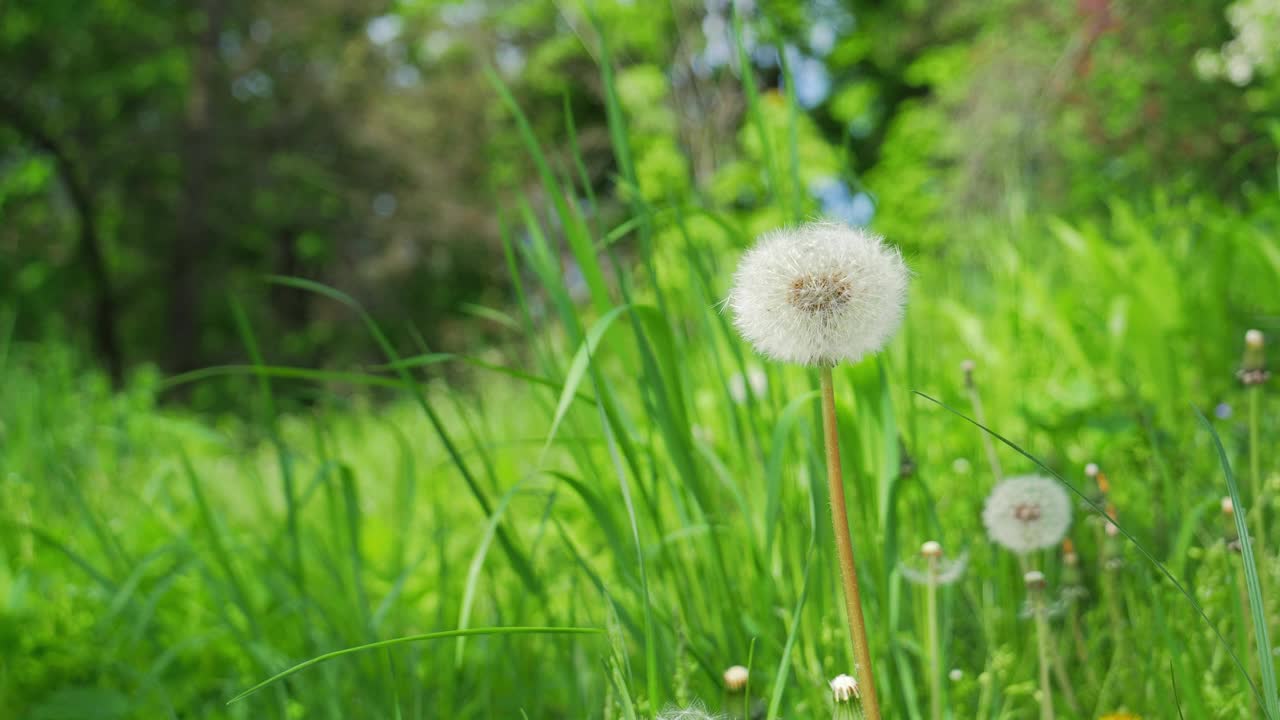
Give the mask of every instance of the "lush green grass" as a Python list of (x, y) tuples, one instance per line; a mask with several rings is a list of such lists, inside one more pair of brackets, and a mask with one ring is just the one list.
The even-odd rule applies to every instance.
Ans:
[[(0, 705), (26, 717), (381, 717), (516, 718), (649, 717), (667, 703), (722, 705), (721, 671), (751, 662), (751, 693), (769, 717), (814, 718), (828, 714), (827, 679), (851, 670), (828, 517), (814, 373), (755, 359), (719, 308), (737, 255), (758, 219), (709, 210), (694, 197), (655, 206), (635, 192), (620, 232), (584, 212), (529, 133), (558, 229), (527, 207), (512, 208), (507, 262), (519, 288), (510, 308), (476, 312), (509, 332), (511, 343), (481, 358), (395, 354), (414, 342), (410, 329), (370, 327), (370, 344), (386, 352), (387, 365), (319, 372), (272, 367), (272, 344), (242, 321), (246, 365), (166, 380), (142, 374), (119, 396), (63, 349), (5, 343), (0, 406)], [(1234, 530), (1217, 509), (1228, 488), (1212, 438), (1195, 414), (1227, 402), (1235, 414), (1213, 424), (1239, 474), (1247, 474), (1248, 402), (1233, 377), (1246, 327), (1280, 330), (1274, 304), (1280, 272), (1280, 204), (1260, 198), (1246, 213), (1197, 198), (1155, 196), (1087, 218), (1014, 217), (958, 223), (947, 249), (907, 253), (916, 274), (906, 327), (887, 354), (835, 373), (853, 526), (886, 717), (926, 717), (924, 594), (898, 571), (928, 538), (971, 557), (967, 574), (939, 594), (944, 668), (962, 671), (944, 689), (952, 718), (1033, 718), (1037, 651), (1017, 560), (985, 541), (978, 513), (993, 480), (978, 429), (914, 391), (970, 413), (959, 364), (972, 357), (988, 423), (1091, 497), (1085, 462), (1102, 464), (1120, 524), (1192, 594), (1209, 622), (1147, 559), (1081, 508), (1072, 531), (1089, 596), (1051, 619), (1077, 712), (1056, 688), (1059, 717), (1089, 718), (1123, 708), (1154, 718), (1173, 717), (1174, 686), (1186, 718), (1263, 716), (1229, 648), (1263, 687), (1241, 559), (1225, 547)], [(256, 400), (254, 419), (198, 418), (155, 404), (163, 385), (217, 382)], [(414, 635), (483, 628), (598, 628), (603, 634), (484, 633), (430, 637), (352, 652), (309, 667), (228, 706), (227, 700), (300, 662), (332, 651)], [(801, 185), (794, 144), (775, 143), (768, 186), (781, 199)], [(623, 188), (635, 184), (628, 133), (606, 72)], [(1280, 583), (1271, 544), (1254, 541), (1261, 591)], [(273, 399), (285, 389), (316, 391), (311, 409), (280, 414)], [(1057, 552), (1030, 560), (1046, 572), (1054, 599), (1064, 586)], [(778, 119), (752, 94), (751, 121), (764, 141)], [(999, 460), (1008, 475), (1037, 470), (1030, 459), (999, 445)], [(1274, 438), (1279, 409), (1263, 391), (1260, 437)], [(296, 292), (319, 292), (357, 314), (345, 295), (281, 279)], [(582, 287), (566, 286), (562, 254), (577, 261)], [(738, 391), (754, 371), (768, 380), (758, 393)], [(1244, 477), (1242, 504), (1252, 505), (1258, 478)], [(799, 199), (779, 204), (786, 219), (806, 212)], [(1275, 485), (1275, 459), (1261, 452), (1261, 471)], [(1082, 646), (1069, 633), (1071, 613), (1079, 612)]]

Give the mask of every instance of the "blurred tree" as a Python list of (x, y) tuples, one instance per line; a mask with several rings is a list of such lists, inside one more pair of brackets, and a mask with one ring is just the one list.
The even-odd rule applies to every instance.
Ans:
[[(163, 0), (46, 1), (0, 4), (0, 303), (20, 308), (20, 337), (84, 337), (118, 377), (131, 363), (160, 360), (173, 372), (243, 356), (226, 298), (238, 297), (277, 362), (339, 363), (362, 359), (370, 347), (362, 328), (333, 304), (262, 282), (266, 274), (302, 275), (355, 294), (382, 321), (421, 329), (427, 343), (455, 348), (488, 340), (456, 313), (466, 302), (502, 303), (506, 293), (497, 219), (518, 192), (545, 206), (520, 137), (492, 90), (485, 68), (492, 67), (516, 95), (559, 175), (600, 208), (600, 227), (610, 227), (628, 211), (605, 121), (599, 33), (609, 36), (621, 100), (626, 107), (640, 195), (649, 204), (707, 202), (754, 229), (786, 220), (788, 214), (821, 212), (875, 227), (918, 250), (946, 251), (949, 225), (977, 215), (1090, 208), (1160, 183), (1232, 198), (1259, 187), (1274, 171), (1274, 58), (1258, 45), (1270, 0), (1202, 4), (1101, 0), (1062, 3), (954, 0), (677, 0), (673, 2), (524, 0), (316, 0), (286, 4), (255, 0), (205, 0), (176, 6)], [(792, 143), (788, 95), (806, 111), (793, 132), (805, 168), (783, 187), (768, 187), (761, 133), (780, 149)], [(743, 74), (764, 99), (758, 122), (748, 117)], [(586, 173), (578, 173), (567, 140), (571, 117)]]

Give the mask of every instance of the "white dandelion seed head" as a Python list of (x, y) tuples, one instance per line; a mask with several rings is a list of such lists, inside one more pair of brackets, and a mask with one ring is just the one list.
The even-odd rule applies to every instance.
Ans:
[(969, 559), (968, 551), (964, 551), (954, 558), (944, 558), (940, 557), (933, 563), (933, 567), (921, 569), (899, 562), (897, 567), (901, 575), (909, 582), (916, 585), (928, 585), (943, 586), (953, 584), (962, 578), (966, 572)]
[(958, 668), (954, 668), (948, 673), (949, 679), (953, 682), (958, 682), (962, 679), (964, 675), (962, 670)]
[(1234, 514), (1234, 506), (1232, 498), (1229, 496), (1224, 496), (1221, 500), (1221, 510), (1224, 515), (1231, 516)]
[(1245, 342), (1247, 347), (1254, 349), (1260, 349), (1263, 347), (1265, 340), (1264, 334), (1260, 330), (1254, 329), (1249, 329), (1245, 335)]
[(1045, 588), (1046, 580), (1044, 575), (1041, 571), (1033, 570), (1028, 572), (1024, 576), (1024, 582), (1028, 588), (1037, 590)]
[(817, 222), (765, 234), (741, 258), (726, 305), (733, 311), (736, 328), (761, 353), (773, 359), (805, 365), (834, 364), (841, 361), (853, 362), (884, 347), (901, 323), (907, 294), (908, 270), (898, 250), (870, 232), (831, 222)]
[(1085, 473), (1088, 477), (1092, 478), (1096, 477), (1099, 471), (1099, 466), (1095, 463), (1090, 462), (1085, 467)]
[(829, 684), (833, 693), (834, 700), (838, 703), (849, 702), (855, 698), (861, 697), (857, 682), (852, 676), (845, 674), (841, 674), (831, 680)]
[(1056, 545), (1062, 540), (1071, 523), (1071, 501), (1066, 491), (1053, 479), (1041, 476), (1023, 476), (1011, 478), (997, 485), (987, 499), (982, 515), (989, 537), (998, 544), (1014, 552), (1022, 554)]
[(656, 720), (722, 720), (722, 716), (714, 715), (708, 712), (700, 702), (697, 702), (685, 708), (672, 708), (665, 710), (657, 716)]
[(936, 541), (930, 540), (922, 544), (921, 553), (925, 558), (940, 558), (942, 555), (942, 545)]
[(749, 670), (745, 667), (738, 664), (727, 669), (723, 674), (723, 678), (726, 689), (735, 692), (742, 690), (746, 685), (749, 679)]

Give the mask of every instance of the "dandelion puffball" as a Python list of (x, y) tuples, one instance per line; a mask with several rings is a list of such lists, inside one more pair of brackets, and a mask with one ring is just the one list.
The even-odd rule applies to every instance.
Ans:
[(739, 332), (763, 354), (777, 360), (807, 365), (833, 365), (841, 361), (856, 361), (883, 348), (902, 322), (909, 274), (900, 252), (872, 233), (833, 222), (818, 222), (764, 234), (741, 259), (727, 303)]
[(841, 674), (829, 682), (836, 703), (848, 702), (859, 696), (859, 691), (857, 682), (852, 676), (845, 674)]
[(1024, 476), (1009, 479), (997, 485), (988, 498), (982, 514), (983, 521), (991, 540), (1016, 553), (1025, 553), (1056, 545), (1062, 540), (1071, 522), (1071, 501), (1066, 491), (1053, 479), (1040, 476)]

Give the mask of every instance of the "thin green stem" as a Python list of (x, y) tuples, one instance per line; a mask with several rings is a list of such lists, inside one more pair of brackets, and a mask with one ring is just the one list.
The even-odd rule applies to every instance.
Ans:
[[(1252, 511), (1254, 513), (1257, 530), (1257, 541), (1262, 548), (1268, 547), (1266, 528), (1266, 496), (1265, 485), (1261, 470), (1260, 433), (1261, 397), (1260, 386), (1256, 385), (1248, 389), (1249, 399), (1249, 452)], [(1261, 576), (1265, 579), (1265, 573)]]
[(863, 710), (868, 720), (881, 720), (864, 617), (862, 607), (846, 504), (839, 446), (839, 437), (835, 407), (832, 369), (824, 365), (821, 369), (821, 381), (824, 436), (833, 527), (842, 578), (851, 638), (856, 660), (856, 670)]
[(930, 704), (932, 720), (942, 720), (943, 714), (938, 608), (937, 596), (938, 592), (938, 558), (930, 555), (929, 562), (926, 604), (929, 662)]
[(1050, 631), (1044, 605), (1042, 590), (1034, 587), (1031, 591), (1031, 601), (1036, 624), (1039, 659), (1039, 679), (1041, 696), (1040, 700), (1041, 720), (1054, 720), (1055, 716), (1053, 708), (1052, 691), (1050, 676), (1051, 659), (1050, 654)]

